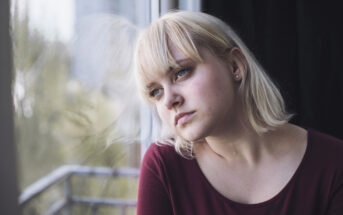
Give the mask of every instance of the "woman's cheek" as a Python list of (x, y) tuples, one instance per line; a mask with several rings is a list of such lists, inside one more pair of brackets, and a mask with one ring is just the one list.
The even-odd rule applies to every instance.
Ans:
[(168, 117), (166, 110), (164, 110), (161, 106), (157, 106), (157, 111), (158, 115), (160, 118), (163, 124), (168, 124), (169, 126)]
[(199, 97), (203, 99), (207, 98), (205, 99), (211, 98), (212, 95), (211, 94), (213, 91), (213, 86), (209, 81), (209, 79), (205, 80), (207, 79), (201, 78), (203, 79), (195, 79), (189, 86), (188, 91), (189, 91), (192, 98)]

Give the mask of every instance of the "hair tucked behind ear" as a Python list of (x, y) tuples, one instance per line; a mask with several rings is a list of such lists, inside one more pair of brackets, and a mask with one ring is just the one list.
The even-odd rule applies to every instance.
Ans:
[[(146, 93), (144, 87), (148, 80), (159, 72), (166, 71), (169, 66), (176, 64), (168, 48), (167, 44), (168, 40), (187, 56), (196, 62), (201, 62), (202, 59), (198, 51), (198, 47), (205, 47), (214, 53), (222, 59), (226, 52), (234, 47), (240, 49), (247, 62), (247, 73), (243, 76), (239, 91), (243, 106), (249, 122), (252, 128), (259, 134), (272, 130), (288, 122), (292, 115), (286, 112), (284, 101), (278, 89), (265, 72), (253, 55), (233, 30), (229, 26), (219, 19), (205, 13), (185, 11), (167, 13), (149, 26), (139, 38), (135, 54), (135, 61), (137, 81), (140, 90), (144, 98), (149, 101)], [(193, 143), (171, 134), (166, 135), (161, 130), (169, 130), (166, 128), (161, 129), (157, 122), (157, 126), (153, 126), (153, 130), (159, 130), (156, 140), (162, 143), (173, 144), (177, 152), (183, 156), (188, 158), (192, 157)]]

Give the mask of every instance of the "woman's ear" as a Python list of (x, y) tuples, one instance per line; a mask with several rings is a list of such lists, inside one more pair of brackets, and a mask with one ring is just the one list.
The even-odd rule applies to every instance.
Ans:
[(245, 57), (240, 49), (236, 47), (235, 47), (231, 49), (228, 56), (229, 59), (228, 59), (231, 65), (232, 69), (232, 74), (235, 81), (240, 81), (245, 77), (247, 73), (248, 67), (247, 61)]

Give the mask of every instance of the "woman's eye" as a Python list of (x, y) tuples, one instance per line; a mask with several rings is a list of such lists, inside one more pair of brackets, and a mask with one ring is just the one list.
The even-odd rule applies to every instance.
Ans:
[(189, 68), (185, 68), (183, 69), (182, 69), (175, 73), (175, 76), (176, 80), (185, 76), (186, 76), (190, 69)]
[(149, 93), (150, 97), (156, 97), (159, 93), (161, 89), (154, 89)]

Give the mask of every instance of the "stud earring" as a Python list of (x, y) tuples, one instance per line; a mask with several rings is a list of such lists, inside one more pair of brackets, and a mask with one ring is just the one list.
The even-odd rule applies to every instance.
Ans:
[(235, 80), (240, 80), (240, 76), (237, 74), (234, 76)]

